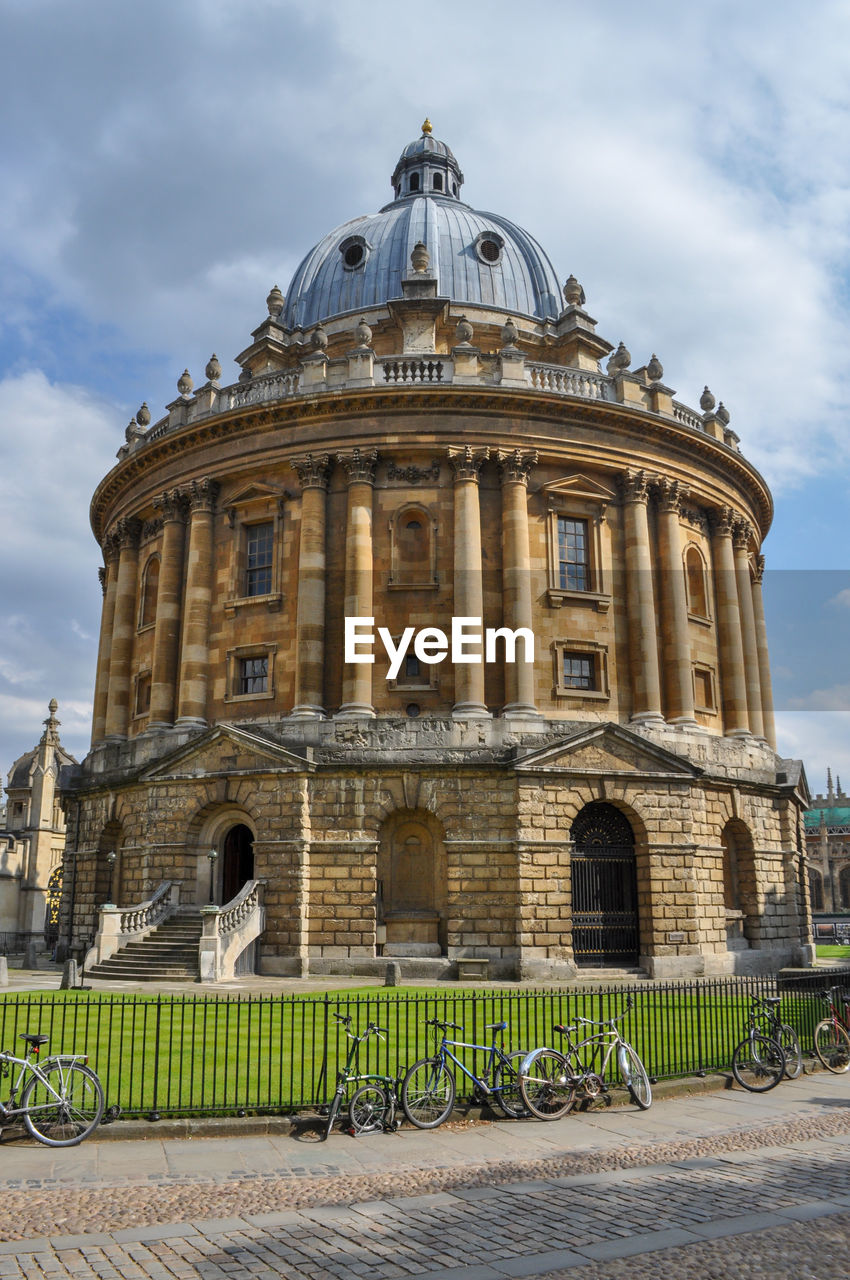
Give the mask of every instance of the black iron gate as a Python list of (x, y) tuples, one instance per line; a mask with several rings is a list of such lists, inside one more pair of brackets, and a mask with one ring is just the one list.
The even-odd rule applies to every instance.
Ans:
[(576, 818), (571, 833), (574, 844), (572, 859), (572, 891), (573, 945), (575, 961), (579, 966), (635, 964), (639, 949), (636, 864), (633, 833), (627, 819), (613, 805), (594, 803), (586, 807)]

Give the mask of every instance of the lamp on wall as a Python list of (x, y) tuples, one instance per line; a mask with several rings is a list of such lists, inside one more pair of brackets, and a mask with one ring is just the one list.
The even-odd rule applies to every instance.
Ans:
[(214, 874), (215, 866), (218, 856), (218, 852), (215, 848), (211, 848), (207, 854), (210, 865), (210, 878), (209, 903), (213, 905), (214, 899)]
[(114, 904), (114, 871), (117, 858), (117, 853), (113, 850), (106, 854), (106, 860), (109, 866), (110, 879), (109, 884), (109, 896), (108, 900), (110, 904)]

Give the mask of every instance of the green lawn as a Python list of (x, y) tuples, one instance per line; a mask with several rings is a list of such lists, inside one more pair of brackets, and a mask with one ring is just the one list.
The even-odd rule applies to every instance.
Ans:
[[(323, 1101), (332, 1089), (339, 1063), (345, 1060), (349, 1044), (333, 1013), (351, 1013), (354, 1027), (363, 1028), (371, 1021), (387, 1029), (386, 1040), (369, 1039), (361, 1049), (360, 1070), (392, 1075), (433, 1050), (434, 1041), (425, 1019), (436, 1017), (463, 1026), (455, 1035), (479, 1043), (490, 1040), (487, 1024), (506, 1021), (509, 1025), (501, 1040), (506, 1050), (561, 1043), (553, 1025), (585, 1017), (598, 1020), (620, 1014), (627, 1000), (625, 991), (547, 992), (465, 990), (453, 985), (448, 988), (362, 988), (307, 997), (243, 997), (153, 996), (90, 992), (11, 993), (0, 998), (0, 1047), (13, 1048), (18, 1031), (38, 1031), (50, 1035), (49, 1052), (86, 1051), (104, 1083), (109, 1104), (119, 1103), (125, 1115), (290, 1111)], [(633, 1008), (621, 1025), (626, 1038), (633, 1042), (654, 1078), (728, 1068), (733, 1048), (743, 1036), (751, 997), (745, 984), (717, 983), (679, 987), (636, 987)], [(822, 1008), (815, 999), (794, 993), (785, 997), (782, 1016), (799, 1030), (805, 1049)], [(457, 1051), (470, 1068), (473, 1064), (472, 1052)], [(459, 1078), (459, 1095), (467, 1092)]]
[(834, 944), (817, 944), (816, 948), (816, 952), (818, 959), (827, 959), (850, 960), (850, 946)]

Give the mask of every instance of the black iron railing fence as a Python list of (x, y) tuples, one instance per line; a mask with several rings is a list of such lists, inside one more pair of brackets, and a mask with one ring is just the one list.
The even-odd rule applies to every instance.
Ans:
[(386, 1029), (384, 1039), (369, 1038), (361, 1048), (359, 1070), (394, 1075), (431, 1050), (435, 1039), (425, 1020), (436, 1017), (463, 1026), (462, 1039), (485, 1044), (491, 1039), (488, 1023), (508, 1022), (501, 1040), (506, 1050), (560, 1043), (554, 1025), (584, 1017), (600, 1021), (622, 1013), (629, 995), (633, 1005), (620, 1026), (640, 1053), (653, 1079), (727, 1070), (734, 1047), (744, 1034), (753, 996), (781, 994), (783, 1020), (797, 1028), (805, 1052), (811, 1051), (813, 1031), (825, 1008), (819, 994), (833, 983), (850, 982), (850, 970), (834, 969), (783, 977), (746, 977), (667, 984), (650, 983), (552, 991), (480, 990), (353, 993), (327, 997), (280, 996), (198, 997), (127, 995), (93, 992), (10, 994), (0, 997), (0, 1048), (13, 1049), (22, 1031), (48, 1034), (47, 1052), (86, 1052), (104, 1082), (108, 1105), (119, 1105), (125, 1117), (288, 1113), (322, 1104), (333, 1090), (338, 1064), (345, 1060), (349, 1044), (337, 1015), (351, 1014), (355, 1030), (373, 1022)]

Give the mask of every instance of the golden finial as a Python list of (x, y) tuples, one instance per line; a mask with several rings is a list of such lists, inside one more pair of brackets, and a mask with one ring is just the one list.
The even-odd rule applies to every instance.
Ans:
[(430, 121), (427, 117), (421, 127), (423, 135), (430, 135), (432, 132), (432, 126)]

